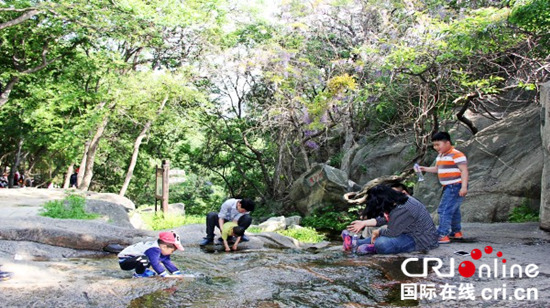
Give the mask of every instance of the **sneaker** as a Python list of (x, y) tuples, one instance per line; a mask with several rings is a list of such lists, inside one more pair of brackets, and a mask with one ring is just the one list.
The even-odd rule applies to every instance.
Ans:
[(135, 273), (133, 274), (133, 278), (146, 278), (155, 276), (156, 274), (155, 272), (149, 269), (147, 269), (141, 274)]
[(450, 243), (450, 241), (449, 236), (439, 236), (439, 241), (438, 239), (439, 244), (446, 244)]
[(376, 252), (374, 244), (365, 244), (358, 246), (357, 251), (358, 254), (372, 254), (376, 253)]
[(349, 231), (347, 230), (343, 230), (341, 234), (341, 236), (343, 240), (343, 250), (346, 251), (350, 251), (352, 248), (352, 238), (349, 234)]
[(4, 272), (0, 271), (0, 281), (10, 280), (9, 279), (11, 278), (12, 274), (8, 272)]
[(213, 243), (213, 239), (209, 238), (205, 238), (198, 244), (201, 246), (205, 246)]
[(250, 240), (246, 235), (242, 235), (241, 237), (241, 241), (244, 242), (248, 242)]
[(450, 235), (451, 238), (458, 239), (462, 239), (463, 237), (463, 233), (460, 231), (459, 231), (455, 233)]

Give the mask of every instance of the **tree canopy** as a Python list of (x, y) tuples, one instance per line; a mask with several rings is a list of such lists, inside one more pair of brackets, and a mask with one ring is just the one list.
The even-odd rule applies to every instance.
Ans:
[(314, 163), (326, 162), (349, 173), (351, 152), (361, 140), (411, 132), (416, 136), (415, 159), (425, 157), (430, 134), (438, 130), (443, 121), (456, 117), (476, 133), (477, 129), (464, 113), (468, 110), (498, 120), (499, 100), (520, 108), (535, 103), (540, 84), (549, 79), (550, 3), (544, 0), (417, 1), (399, 0), (370, 1), (364, 0), (275, 1), (193, 0), (56, 1), (0, 0), (0, 123), (4, 137), (0, 139), (0, 166), (13, 177), (16, 170), (35, 181), (35, 185), (62, 184), (71, 171), (79, 166), (79, 188), (119, 193), (141, 204), (153, 203), (154, 169), (164, 159), (170, 159), (173, 168), (186, 170), (188, 180), (174, 188), (172, 199), (190, 204), (191, 212), (205, 211), (222, 196), (249, 196), (261, 198), (262, 204), (285, 204), (290, 185)]

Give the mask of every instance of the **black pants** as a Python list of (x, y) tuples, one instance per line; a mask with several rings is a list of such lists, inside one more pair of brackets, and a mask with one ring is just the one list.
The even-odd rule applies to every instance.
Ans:
[[(136, 274), (143, 274), (145, 271), (149, 266), (149, 264), (147, 256), (143, 255), (144, 256), (137, 256), (133, 257), (125, 258), (121, 261), (119, 261), (119, 264), (122, 270), (130, 270), (135, 269)], [(141, 259), (139, 258), (147, 260), (147, 262), (142, 262), (137, 259)]]
[[(214, 237), (214, 232), (216, 226), (217, 228), (221, 230), (220, 226), (219, 225), (219, 220), (218, 213), (216, 212), (211, 212), (207, 215), (206, 220), (206, 228), (207, 238), (213, 241)], [(240, 217), (237, 223), (238, 225), (246, 230), (251, 224), (252, 222), (252, 218), (249, 214), (245, 214)], [(224, 223), (225, 222), (229, 221), (224, 219)]]

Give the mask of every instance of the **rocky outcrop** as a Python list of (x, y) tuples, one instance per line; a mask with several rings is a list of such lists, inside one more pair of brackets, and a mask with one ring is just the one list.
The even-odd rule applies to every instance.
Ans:
[(350, 179), (362, 185), (375, 178), (386, 175), (392, 174), (399, 170), (402, 170), (406, 165), (415, 155), (415, 146), (410, 142), (411, 138), (402, 137), (400, 138), (387, 138), (383, 140), (375, 142), (370, 142), (358, 150), (351, 165)]
[(94, 213), (101, 215), (103, 220), (110, 224), (126, 228), (133, 228), (133, 226), (129, 219), (128, 213), (124, 207), (118, 204), (106, 201), (91, 199), (93, 200), (88, 199), (86, 202), (85, 209), (87, 212)]
[(286, 226), (286, 221), (284, 216), (281, 216), (277, 217), (272, 217), (258, 225), (258, 226), (262, 231), (263, 232), (274, 232), (286, 229), (287, 225)]
[(349, 191), (356, 190), (360, 187), (348, 179), (347, 175), (342, 171), (325, 164), (316, 164), (309, 171), (305, 173), (293, 183), (289, 196), (296, 209), (305, 215), (312, 213), (315, 209), (329, 206), (334, 209), (341, 208), (347, 208), (347, 205), (342, 198), (343, 194)]
[[(85, 197), (87, 198), (85, 199), (99, 200), (117, 204), (122, 206), (128, 210), (128, 211), (133, 210), (136, 208), (135, 204), (129, 199), (120, 195), (112, 193), (104, 193), (86, 192)], [(75, 191), (78, 192), (80, 191)]]
[(550, 81), (541, 86), (541, 95), (540, 100), (542, 105), (541, 116), (541, 132), (542, 142), (543, 162), (543, 166), (541, 186), (540, 220), (540, 227), (546, 231), (550, 231)]
[[(511, 114), (504, 119), (479, 132), (474, 138), (463, 144), (457, 145), (457, 149), (461, 150), (467, 155), (470, 174), (469, 192), (461, 207), (462, 211), (462, 222), (487, 222), (506, 221), (512, 209), (523, 204), (533, 207), (539, 205), (541, 187), (540, 180), (542, 173), (542, 159), (539, 109), (536, 105)], [(435, 175), (427, 175), (426, 181), (415, 187), (415, 196), (425, 204), (433, 212), (437, 211), (441, 190), (440, 186)]]
[(140, 238), (155, 235), (150, 233), (133, 229), (119, 227), (105, 223), (101, 221), (96, 221), (65, 219), (55, 219), (37, 216), (30, 218), (8, 219), (2, 220), (0, 227), (0, 240), (19, 241), (27, 241), (62, 247), (71, 248), (81, 250), (90, 250), (101, 251), (110, 244), (128, 245), (134, 243)]

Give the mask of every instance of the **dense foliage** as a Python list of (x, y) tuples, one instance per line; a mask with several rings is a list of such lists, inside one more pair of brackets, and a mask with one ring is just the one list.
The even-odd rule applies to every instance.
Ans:
[[(186, 170), (187, 182), (171, 187), (171, 202), (186, 202), (188, 213), (201, 214), (219, 206), (226, 196), (251, 196), (259, 199), (266, 212), (294, 210), (286, 201), (291, 183), (314, 163), (326, 162), (349, 172), (351, 150), (362, 139), (413, 131), (416, 138), (415, 161), (426, 154), (428, 137), (446, 119), (457, 117), (475, 133), (477, 129), (463, 113), (467, 110), (498, 119), (498, 100), (520, 107), (532, 103), (541, 83), (549, 79), (550, 2), (544, 0), (420, 1), (396, 0), (249, 1), (215, 0), (38, 1), (0, 0), (0, 126), (4, 136), (0, 140), (0, 165), (12, 181), (16, 171), (44, 186), (52, 182), (62, 186), (78, 166), (79, 189), (121, 193), (140, 204), (152, 204), (155, 181), (154, 168), (167, 158), (172, 168)], [(318, 216), (311, 222), (335, 218)]]

